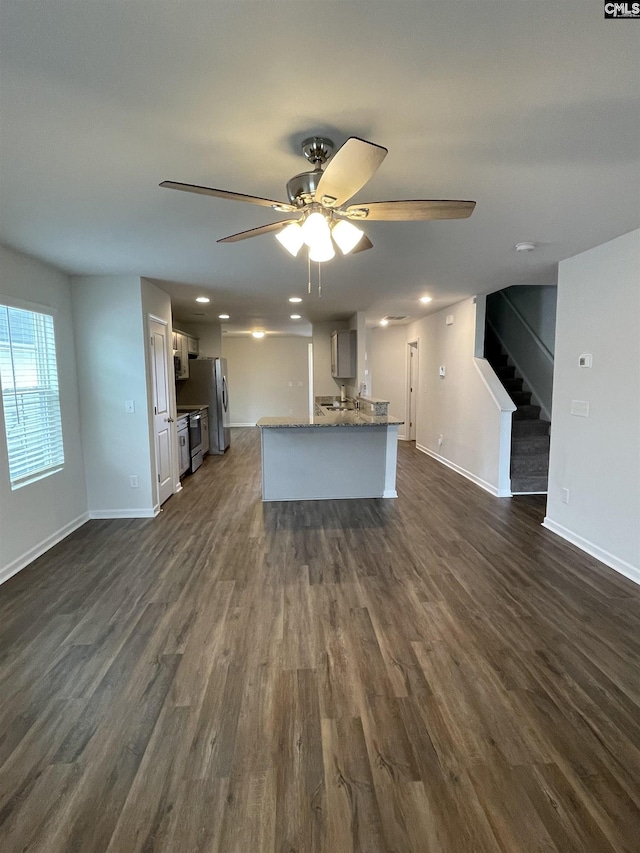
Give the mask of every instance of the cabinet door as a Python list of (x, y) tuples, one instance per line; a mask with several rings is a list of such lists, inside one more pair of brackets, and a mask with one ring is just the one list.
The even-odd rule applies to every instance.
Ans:
[(189, 377), (188, 352), (188, 340), (187, 336), (177, 331), (176, 336), (176, 353), (180, 358), (180, 369), (176, 374), (176, 379), (185, 379)]
[(346, 330), (342, 331), (337, 331), (332, 334), (331, 363), (332, 361), (332, 377), (337, 378), (355, 378), (356, 374), (357, 344), (357, 332), (354, 330)]
[(188, 351), (189, 355), (193, 355), (197, 356), (199, 353), (199, 339), (192, 336), (188, 336)]

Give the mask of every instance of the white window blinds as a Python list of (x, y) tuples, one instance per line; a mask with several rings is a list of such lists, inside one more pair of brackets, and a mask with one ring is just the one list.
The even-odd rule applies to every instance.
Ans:
[(53, 316), (0, 304), (0, 375), (11, 488), (16, 488), (60, 469), (64, 459)]

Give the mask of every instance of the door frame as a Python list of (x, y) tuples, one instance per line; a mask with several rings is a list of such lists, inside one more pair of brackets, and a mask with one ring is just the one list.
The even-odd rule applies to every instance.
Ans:
[(170, 429), (170, 437), (169, 446), (170, 460), (169, 465), (171, 473), (172, 494), (179, 490), (179, 477), (176, 477), (177, 449), (175, 386), (172, 381), (173, 368), (172, 330), (167, 319), (148, 312), (147, 317), (147, 338), (149, 382), (149, 410), (152, 427), (151, 431), (153, 439), (153, 460), (155, 506), (156, 512), (161, 511), (160, 496), (160, 486), (158, 478), (158, 446), (155, 420), (154, 379), (153, 350), (150, 342), (152, 335), (151, 324), (156, 323), (164, 328), (165, 332), (166, 374), (168, 408), (172, 421), (169, 425)]
[[(406, 353), (406, 391), (405, 398), (406, 402), (405, 411), (405, 440), (409, 441), (413, 440), (417, 440), (417, 423), (418, 425), (420, 366), (419, 354), (420, 346), (420, 337), (407, 340)], [(417, 362), (416, 375), (412, 385), (411, 356), (413, 351)], [(411, 387), (413, 387), (413, 396), (415, 400), (415, 413), (412, 421), (411, 403), (412, 399)]]

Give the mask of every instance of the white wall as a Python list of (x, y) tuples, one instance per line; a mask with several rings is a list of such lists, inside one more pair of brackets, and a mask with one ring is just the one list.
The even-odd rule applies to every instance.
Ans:
[(10, 489), (2, 404), (0, 398), (0, 583), (22, 568), (85, 521), (88, 517), (83, 464), (71, 304), (71, 290), (68, 277), (57, 270), (25, 255), (0, 247), (0, 302), (4, 296), (52, 308), (55, 312), (54, 323), (56, 342), (65, 463), (61, 471), (14, 491)]
[[(560, 263), (559, 270), (556, 343), (548, 502), (545, 525), (613, 567), (640, 582), (640, 231), (635, 231)], [(589, 402), (589, 418), (571, 415), (572, 400)], [(578, 357), (583, 353), (592, 353), (592, 369), (579, 368)], [(562, 503), (562, 488), (569, 488), (569, 504)]]
[[(368, 361), (370, 373), (369, 377), (372, 396), (389, 401), (389, 413), (404, 420), (406, 413), (407, 357), (407, 326), (389, 326), (385, 328), (378, 326), (370, 330), (370, 343), (368, 355)], [(406, 424), (399, 427), (399, 437), (404, 439), (409, 428)]]
[[(419, 339), (419, 386), (416, 446), (495, 494), (507, 494), (501, 474), (501, 458), (504, 468), (504, 451), (501, 456), (501, 434), (504, 449), (504, 433), (500, 406), (475, 362), (476, 306), (474, 299), (470, 298), (407, 326), (407, 340)], [(446, 325), (446, 315), (453, 315), (453, 325)], [(445, 379), (439, 378), (440, 365), (445, 367)], [(441, 435), (443, 440), (442, 446), (437, 442)]]
[[(154, 515), (156, 492), (152, 469), (153, 451), (150, 439), (145, 344), (146, 331), (144, 322), (140, 278), (131, 276), (72, 277), (73, 310), (81, 407), (81, 419), (88, 504), (91, 517), (142, 517)], [(135, 414), (127, 414), (124, 407), (127, 400), (135, 401)], [(138, 475), (139, 488), (130, 488), (130, 475)]]
[(231, 425), (252, 425), (263, 416), (284, 416), (307, 417), (309, 408), (308, 338), (300, 336), (268, 336), (259, 340), (246, 336), (225, 336), (223, 343), (223, 355), (228, 361), (230, 415)]

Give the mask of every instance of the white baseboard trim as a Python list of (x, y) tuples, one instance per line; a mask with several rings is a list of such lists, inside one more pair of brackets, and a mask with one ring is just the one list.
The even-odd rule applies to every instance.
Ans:
[(90, 517), (88, 513), (84, 513), (36, 545), (4, 567), (0, 568), (0, 585), (11, 577), (16, 574), (88, 521)]
[(501, 491), (496, 487), (472, 473), (454, 463), (437, 453), (421, 445), (416, 442), (416, 448), (427, 455), (466, 478), (494, 496), (499, 497), (512, 497), (511, 491)]
[(230, 427), (254, 427), (256, 426), (256, 422), (246, 422), (248, 423), (241, 422), (243, 423), (237, 422), (239, 423), (232, 423), (231, 422)]
[(385, 489), (382, 496), (384, 498), (397, 498), (398, 496), (397, 492), (394, 488), (393, 490)]
[(621, 559), (549, 518), (545, 516), (542, 526), (564, 539), (624, 576), (640, 585), (640, 569)]
[(160, 511), (159, 507), (149, 509), (95, 510), (89, 512), (89, 519), (121, 519), (144, 518), (152, 518), (158, 515)]

